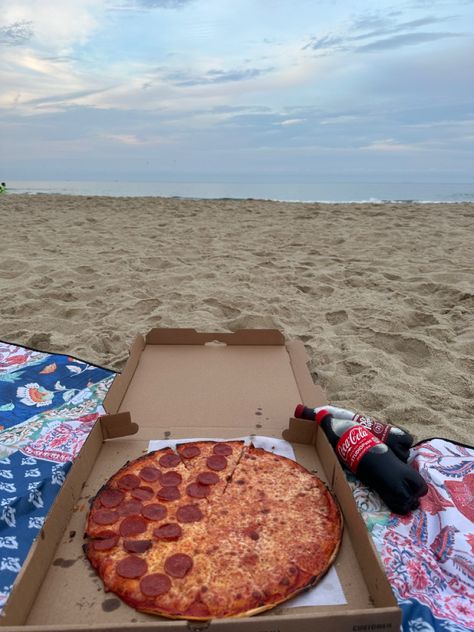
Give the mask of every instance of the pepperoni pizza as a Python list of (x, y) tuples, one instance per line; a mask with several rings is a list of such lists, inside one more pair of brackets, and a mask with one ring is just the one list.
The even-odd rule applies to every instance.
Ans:
[(253, 615), (273, 607), (316, 583), (325, 573), (335, 558), (341, 541), (342, 519), (336, 503), (322, 481), (293, 461), (239, 441), (220, 442), (200, 441), (178, 445), (175, 452), (169, 448), (150, 453), (128, 463), (105, 484), (93, 500), (87, 522), (85, 552), (108, 590), (112, 591), (137, 610), (172, 618), (196, 620)]

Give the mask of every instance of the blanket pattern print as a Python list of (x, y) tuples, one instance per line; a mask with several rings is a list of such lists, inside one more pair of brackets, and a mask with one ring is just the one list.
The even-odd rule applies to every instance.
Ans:
[(52, 355), (0, 342), (0, 611), (4, 606), (17, 575), (72, 464), (99, 415), (103, 413), (102, 402), (114, 378), (115, 373), (64, 355)]
[(428, 484), (429, 492), (421, 501), (421, 507), (407, 516), (392, 515), (376, 494), (372, 493), (352, 476), (350, 480), (357, 505), (363, 516), (379, 553), (392, 588), (402, 610), (404, 632), (472, 632), (474, 628), (474, 448), (457, 444), (441, 439), (432, 439), (418, 444), (411, 449), (410, 463), (417, 468)]

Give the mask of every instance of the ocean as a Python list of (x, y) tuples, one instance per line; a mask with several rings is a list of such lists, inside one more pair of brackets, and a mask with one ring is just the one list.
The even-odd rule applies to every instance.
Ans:
[(287, 183), (186, 182), (68, 181), (8, 181), (7, 186), (7, 194), (65, 194), (69, 195), (137, 197), (150, 196), (209, 199), (231, 198), (236, 199), (262, 199), (282, 201), (317, 202), (370, 202), (374, 203), (393, 202), (411, 202), (432, 203), (453, 202), (457, 203), (474, 202), (474, 182), (464, 183), (421, 182), (373, 183), (366, 182)]

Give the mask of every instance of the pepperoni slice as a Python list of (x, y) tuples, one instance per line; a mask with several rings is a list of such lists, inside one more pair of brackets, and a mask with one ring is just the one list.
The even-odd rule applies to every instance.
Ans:
[(121, 503), (125, 496), (124, 492), (118, 489), (106, 488), (99, 494), (99, 499), (102, 505), (107, 508), (115, 508)]
[(194, 458), (199, 455), (201, 451), (199, 447), (195, 445), (188, 445), (190, 446), (186, 446), (179, 450), (181, 456), (186, 459), (190, 459)]
[(227, 466), (227, 460), (225, 456), (219, 455), (212, 455), (206, 459), (206, 463), (209, 468), (213, 470), (219, 471), (224, 470)]
[(143, 505), (139, 500), (135, 499), (130, 499), (132, 500), (125, 501), (119, 506), (117, 510), (120, 516), (127, 516), (133, 514), (140, 514)]
[(119, 535), (115, 535), (104, 539), (93, 540), (92, 543), (94, 550), (99, 551), (104, 551), (109, 550), (113, 548), (117, 545), (119, 539)]
[(174, 486), (166, 486), (159, 489), (156, 495), (159, 499), (166, 501), (170, 501), (179, 499), (181, 495), (178, 487)]
[(116, 511), (108, 509), (97, 509), (92, 514), (92, 519), (96, 524), (103, 525), (107, 525), (114, 524), (119, 519), (119, 515)]
[(204, 517), (198, 505), (194, 504), (190, 505), (186, 505), (179, 507), (176, 513), (177, 518), (179, 522), (184, 523), (188, 523), (200, 521)]
[(160, 478), (161, 474), (160, 470), (152, 466), (145, 466), (140, 470), (139, 475), (144, 481), (149, 482), (155, 482)]
[(120, 525), (120, 534), (124, 537), (129, 537), (138, 535), (146, 531), (147, 525), (146, 521), (140, 516), (136, 515), (132, 515), (123, 519)]
[(143, 507), (141, 512), (143, 516), (149, 520), (156, 521), (163, 519), (167, 514), (167, 508), (161, 504), (155, 503), (153, 504), (148, 504)]
[(149, 540), (123, 540), (123, 546), (126, 551), (132, 553), (142, 553), (148, 550), (152, 546), (152, 542)]
[(214, 445), (213, 449), (213, 453), (216, 455), (228, 456), (232, 454), (232, 447), (229, 445), (225, 443), (218, 443)]
[(179, 524), (175, 523), (168, 523), (154, 529), (153, 534), (156, 538), (168, 541), (174, 541), (179, 539), (182, 534), (182, 530)]
[(164, 566), (166, 573), (172, 577), (178, 578), (182, 578), (192, 569), (193, 565), (193, 561), (191, 557), (185, 554), (178, 553), (171, 556), (166, 559)]
[(159, 573), (154, 573), (145, 576), (140, 581), (140, 590), (145, 596), (154, 597), (164, 594), (170, 590), (171, 586), (171, 581), (166, 575)]
[(204, 471), (198, 474), (197, 478), (197, 482), (203, 485), (212, 485), (217, 484), (220, 480), (219, 476), (214, 472), (210, 472)]
[(180, 464), (181, 460), (179, 456), (173, 453), (168, 453), (164, 455), (158, 461), (161, 466), (165, 468), (170, 468), (175, 467)]
[(175, 471), (164, 473), (161, 477), (160, 482), (162, 486), (178, 486), (182, 481), (182, 477), (179, 473)]
[(94, 534), (94, 538), (98, 540), (101, 539), (105, 539), (117, 536), (117, 534), (115, 530), (110, 529), (106, 529), (104, 530)]
[(147, 564), (145, 560), (139, 557), (130, 555), (122, 560), (117, 564), (116, 569), (117, 574), (124, 578), (129, 578), (131, 579), (140, 577), (146, 573), (148, 568)]
[(186, 487), (186, 491), (189, 496), (196, 498), (202, 498), (206, 497), (211, 493), (211, 489), (209, 486), (198, 483), (192, 483)]
[(154, 497), (154, 492), (152, 488), (148, 487), (137, 487), (131, 491), (131, 494), (133, 498), (144, 501), (149, 500)]
[(140, 485), (140, 481), (139, 477), (133, 474), (127, 474), (118, 479), (117, 484), (120, 489), (127, 491), (135, 488)]

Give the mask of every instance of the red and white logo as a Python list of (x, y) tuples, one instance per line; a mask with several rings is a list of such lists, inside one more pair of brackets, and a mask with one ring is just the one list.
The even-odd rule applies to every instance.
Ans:
[(367, 429), (361, 425), (357, 425), (348, 429), (341, 437), (336, 446), (336, 451), (339, 456), (354, 474), (355, 473), (360, 461), (366, 452), (376, 446), (383, 443), (378, 439)]
[(385, 441), (390, 432), (391, 426), (382, 423), (377, 420), (370, 417), (359, 414), (356, 414), (353, 418), (354, 421), (368, 429), (377, 437), (384, 441)]

